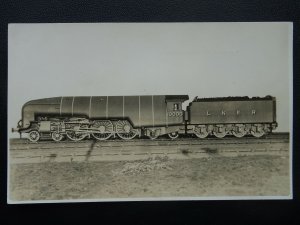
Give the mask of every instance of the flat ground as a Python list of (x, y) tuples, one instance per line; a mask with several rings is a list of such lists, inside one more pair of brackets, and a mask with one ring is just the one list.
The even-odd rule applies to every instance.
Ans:
[(222, 157), (218, 156), (205, 158), (178, 160), (172, 160), (166, 157), (162, 158), (151, 158), (147, 160), (103, 162), (75, 162), (20, 164), (12, 164), (10, 174), (10, 199), (15, 201), (22, 200), (55, 200), (78, 199), (123, 198), (150, 197), (206, 197), (229, 196), (286, 196), (290, 195), (289, 176), (289, 156), (280, 156), (260, 155), (256, 156)]

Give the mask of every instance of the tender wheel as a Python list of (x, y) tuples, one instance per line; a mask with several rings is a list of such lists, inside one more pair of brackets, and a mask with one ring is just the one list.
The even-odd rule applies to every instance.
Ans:
[(127, 121), (125, 120), (123, 121), (118, 121), (116, 125), (116, 130), (117, 134), (121, 139), (128, 140), (133, 139), (138, 133), (138, 131), (132, 128), (131, 124)]
[(174, 133), (170, 133), (168, 134), (169, 138), (174, 139), (178, 138), (179, 135), (178, 132), (172, 132)]
[(255, 125), (254, 124), (251, 128), (251, 131), (250, 131), (253, 136), (258, 138), (263, 136), (265, 133), (264, 128), (263, 130), (263, 125), (259, 124)]
[(37, 142), (40, 138), (40, 134), (37, 130), (33, 130), (31, 131), (30, 131), (28, 135), (28, 139), (32, 142)]
[(246, 135), (247, 133), (246, 126), (243, 124), (239, 124), (235, 125), (233, 130), (232, 133), (234, 136), (240, 138)]
[(227, 133), (226, 131), (226, 127), (222, 125), (223, 126), (216, 126), (213, 132), (213, 133), (216, 137), (221, 138), (225, 137)]
[(51, 133), (51, 137), (54, 141), (58, 142), (62, 140), (63, 139), (63, 135), (60, 133), (56, 131)]
[(112, 125), (111, 121), (96, 121), (92, 124), (91, 128), (95, 130), (97, 130), (97, 132), (92, 133), (92, 135), (95, 139), (100, 140), (106, 140), (110, 138), (112, 136), (113, 132), (113, 123)]
[(196, 126), (194, 132), (195, 135), (199, 138), (206, 138), (209, 134), (209, 133), (206, 126)]

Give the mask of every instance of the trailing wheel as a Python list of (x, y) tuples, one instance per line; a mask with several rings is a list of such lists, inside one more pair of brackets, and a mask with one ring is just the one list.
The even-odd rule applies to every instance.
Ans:
[(157, 139), (159, 135), (157, 135), (155, 131), (151, 131), (149, 137), (152, 141), (153, 140)]
[(133, 139), (138, 133), (139, 132), (135, 129), (133, 129), (133, 128), (129, 122), (125, 120), (121, 121), (118, 121), (116, 125), (116, 130), (117, 134), (121, 139), (128, 140)]
[(206, 126), (196, 126), (194, 130), (194, 134), (199, 138), (206, 138), (209, 134), (208, 130)]
[(37, 130), (33, 130), (31, 131), (30, 131), (28, 135), (28, 139), (32, 142), (37, 142), (40, 138), (40, 134)]
[(173, 132), (168, 134), (169, 138), (174, 139), (178, 138), (179, 135), (178, 132)]
[(234, 136), (239, 138), (244, 137), (247, 133), (246, 126), (243, 124), (236, 124), (233, 128), (232, 133)]
[(159, 129), (155, 128), (149, 128), (145, 131), (147, 132), (147, 136), (152, 140), (157, 139), (160, 135), (161, 130), (158, 128)]
[(216, 137), (221, 138), (225, 137), (227, 133), (226, 128), (224, 125), (217, 125), (214, 129), (213, 133)]
[(100, 140), (106, 140), (110, 138), (112, 136), (113, 132), (113, 125), (111, 121), (95, 121), (91, 126), (92, 129), (96, 131), (97, 132), (93, 132), (92, 135), (95, 139)]
[(62, 140), (63, 139), (63, 135), (60, 133), (56, 131), (51, 133), (51, 137), (54, 141), (58, 142)]

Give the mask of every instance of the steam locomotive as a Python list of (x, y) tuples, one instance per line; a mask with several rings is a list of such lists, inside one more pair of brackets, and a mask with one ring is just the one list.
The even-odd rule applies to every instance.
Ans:
[(188, 95), (146, 95), (144, 96), (108, 96), (58, 97), (33, 100), (24, 104), (22, 108), (22, 118), (18, 123), (17, 128), (12, 128), (12, 132), (27, 133), (28, 139), (32, 142), (36, 142), (45, 137), (51, 138), (55, 141), (61, 141), (66, 137), (73, 141), (77, 141), (87, 138), (94, 138), (98, 140), (105, 140), (114, 137), (118, 137), (125, 140), (132, 139), (136, 137), (147, 137), (154, 139), (166, 134), (169, 138), (174, 139), (181, 135), (193, 135), (199, 138), (205, 138), (212, 135), (219, 138), (223, 138), (227, 135), (233, 135), (238, 138), (248, 135), (259, 137), (271, 132), (277, 127), (276, 116), (276, 98), (271, 96), (250, 98), (246, 97), (204, 98), (195, 97), (184, 110), (181, 104), (190, 99)]

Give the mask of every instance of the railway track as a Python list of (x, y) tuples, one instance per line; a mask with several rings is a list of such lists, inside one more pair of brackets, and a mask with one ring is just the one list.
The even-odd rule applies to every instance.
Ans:
[(96, 141), (90, 140), (86, 140), (78, 142), (62, 141), (63, 142), (43, 141), (34, 144), (23, 139), (12, 139), (10, 142), (10, 163), (32, 163), (55, 162), (91, 161), (137, 160), (157, 156), (166, 156), (175, 159), (181, 159), (218, 156), (240, 156), (268, 154), (269, 155), (288, 155), (289, 151), (289, 134), (274, 134), (259, 139), (250, 137), (246, 137), (238, 139), (229, 137), (224, 139), (210, 138), (205, 139), (189, 138), (175, 139), (177, 140), (163, 139), (152, 140), (146, 139), (136, 139), (128, 141), (118, 140)]

